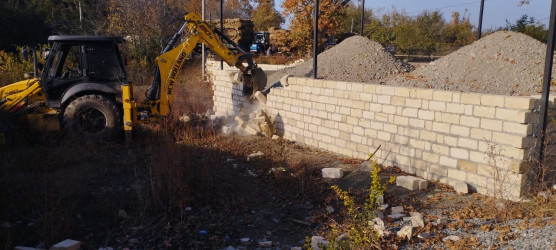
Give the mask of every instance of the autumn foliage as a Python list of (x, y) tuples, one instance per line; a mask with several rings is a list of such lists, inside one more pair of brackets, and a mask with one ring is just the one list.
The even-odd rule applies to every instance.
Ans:
[[(292, 41), (291, 46), (297, 48), (299, 53), (304, 54), (310, 52), (312, 49), (312, 41), (314, 21), (314, 14), (313, 12), (315, 0), (285, 0), (282, 5), (284, 10), (283, 13), (286, 16), (292, 16), (293, 18), (290, 24), (290, 33)], [(319, 20), (318, 27), (320, 35), (319, 38), (319, 46), (322, 46), (326, 40), (326, 36), (334, 35), (336, 34), (342, 18), (345, 14), (344, 2), (335, 0), (319, 0)]]

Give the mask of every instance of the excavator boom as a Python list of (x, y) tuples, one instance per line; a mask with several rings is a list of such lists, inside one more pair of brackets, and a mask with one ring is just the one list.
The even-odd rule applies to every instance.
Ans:
[[(214, 30), (195, 13), (190, 13), (185, 16), (185, 23), (174, 36), (163, 51), (156, 60), (157, 66), (154, 79), (147, 97), (150, 103), (152, 115), (158, 116), (165, 116), (169, 114), (173, 100), (173, 90), (178, 78), (180, 70), (184, 62), (189, 56), (199, 42), (204, 44), (218, 56), (229, 65), (238, 68), (243, 74), (244, 84), (250, 87), (254, 87), (254, 93), (259, 86), (266, 86), (266, 76), (263, 71), (254, 64), (250, 54), (242, 50), (229, 39), (219, 31)], [(184, 42), (176, 46), (174, 46), (187, 28), (189, 36)], [(234, 52), (221, 40), (225, 40), (230, 44), (236, 47), (239, 52)], [(247, 62), (247, 67), (242, 63)]]

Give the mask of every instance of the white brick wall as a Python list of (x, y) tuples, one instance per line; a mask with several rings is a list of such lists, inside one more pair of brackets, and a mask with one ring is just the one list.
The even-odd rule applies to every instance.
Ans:
[[(533, 143), (533, 123), (536, 119), (531, 110), (538, 102), (538, 98), (526, 97), (486, 95), (474, 93), (463, 93), (368, 84), (319, 80), (290, 77), (288, 81), (289, 86), (271, 89), (267, 97), (266, 111), (276, 117), (277, 126), (286, 138), (348, 156), (364, 158), (381, 144), (377, 159), (387, 165), (393, 164), (410, 173), (417, 173), (428, 179), (449, 183), (463, 181), (469, 184), (471, 189), (486, 194), (492, 193), (492, 159), (488, 157), (489, 145), (495, 145), (499, 153), (496, 159), (498, 169), (505, 169), (513, 182), (508, 184), (513, 196), (518, 197), (524, 186), (520, 165), (525, 159)], [(238, 112), (240, 105), (248, 105), (242, 94), (242, 85), (232, 85), (230, 71), (221, 71), (212, 66), (214, 89), (214, 109), (218, 115), (229, 115)]]

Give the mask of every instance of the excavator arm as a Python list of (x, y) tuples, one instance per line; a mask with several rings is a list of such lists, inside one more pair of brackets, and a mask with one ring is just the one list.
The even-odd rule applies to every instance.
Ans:
[[(149, 103), (151, 116), (165, 116), (169, 114), (173, 100), (173, 92), (181, 68), (184, 62), (189, 56), (199, 42), (204, 44), (230, 66), (237, 67), (243, 74), (243, 83), (249, 87), (253, 88), (254, 92), (259, 88), (266, 85), (266, 76), (263, 71), (254, 64), (250, 54), (242, 50), (228, 38), (216, 29), (214, 30), (195, 13), (190, 13), (185, 16), (185, 23), (173, 37), (161, 54), (156, 59), (157, 66), (154, 78), (147, 96), (147, 100)], [(176, 46), (176, 44), (183, 34), (186, 28), (190, 35), (184, 42)], [(229, 49), (223, 41), (223, 39), (231, 45), (236, 47), (239, 52), (235, 52)], [(242, 63), (247, 62), (247, 67)]]

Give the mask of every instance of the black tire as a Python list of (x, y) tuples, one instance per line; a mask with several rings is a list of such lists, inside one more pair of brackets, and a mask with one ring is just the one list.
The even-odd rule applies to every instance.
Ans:
[(115, 139), (120, 131), (122, 126), (122, 117), (120, 112), (113, 101), (110, 99), (101, 95), (86, 95), (77, 98), (70, 103), (65, 109), (63, 116), (63, 124), (66, 134), (74, 139), (96, 141), (105, 141)]

